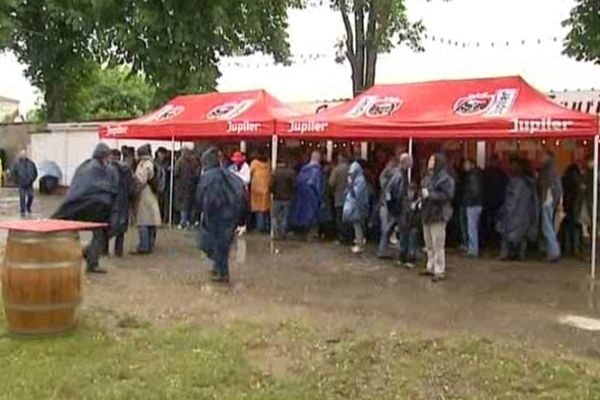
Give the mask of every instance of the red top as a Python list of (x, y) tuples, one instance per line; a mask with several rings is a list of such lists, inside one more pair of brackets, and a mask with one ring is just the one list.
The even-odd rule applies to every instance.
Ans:
[(119, 123), (110, 123), (99, 128), (100, 138), (127, 139), (166, 140), (174, 139), (179, 140), (220, 139), (244, 140), (250, 138), (270, 138), (275, 131), (275, 119), (291, 117), (298, 114), (264, 90), (255, 90), (251, 91), (222, 93), (218, 92), (196, 95), (180, 96), (175, 98), (158, 110), (143, 117)]
[(387, 85), (376, 85), (361, 95), (346, 103), (319, 113), (278, 120), (276, 130), (278, 135), (285, 138), (378, 140), (407, 138), (426, 139), (474, 139), (549, 138), (583, 138), (595, 135), (599, 130), (596, 116), (570, 110), (554, 103), (544, 95), (532, 87), (520, 77), (510, 77), (462, 80), (453, 80)]
[(0, 229), (5, 229), (25, 232), (48, 233), (70, 231), (82, 231), (108, 227), (108, 224), (87, 222), (83, 222), (62, 220), (42, 219), (44, 220), (24, 220), (2, 221), (0, 223)]

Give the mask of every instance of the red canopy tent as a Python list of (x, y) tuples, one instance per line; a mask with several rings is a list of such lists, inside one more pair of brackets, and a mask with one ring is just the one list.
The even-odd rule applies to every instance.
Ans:
[(286, 138), (380, 140), (405, 138), (424, 139), (499, 139), (545, 137), (575, 138), (590, 137), (598, 132), (597, 118), (591, 115), (569, 110), (552, 102), (543, 94), (532, 87), (520, 77), (510, 77), (463, 80), (451, 80), (416, 83), (385, 85), (377, 85), (349, 102), (321, 113), (283, 119), (277, 122), (277, 135)]
[(170, 140), (187, 141), (207, 139), (231, 139), (242, 140), (256, 138), (270, 139), (274, 132), (276, 119), (290, 117), (298, 114), (264, 90), (251, 91), (222, 93), (217, 92), (197, 95), (180, 96), (173, 99), (164, 106), (148, 115), (128, 121), (103, 125), (99, 128), (100, 138), (122, 139)]

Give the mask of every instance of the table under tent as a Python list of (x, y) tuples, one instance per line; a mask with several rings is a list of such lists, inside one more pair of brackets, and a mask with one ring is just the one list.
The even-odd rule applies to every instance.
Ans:
[[(277, 120), (276, 133), (278, 138), (297, 140), (326, 140), (387, 141), (408, 141), (409, 152), (413, 153), (414, 145), (420, 142), (442, 141), (451, 142), (472, 140), (483, 141), (552, 141), (567, 139), (593, 143), (594, 165), (594, 191), (592, 225), (591, 276), (595, 279), (596, 271), (598, 182), (598, 120), (596, 116), (570, 110), (554, 103), (519, 76), (462, 80), (448, 80), (416, 83), (376, 85), (347, 103), (313, 114)], [(278, 141), (275, 137), (273, 153), (276, 158)]]

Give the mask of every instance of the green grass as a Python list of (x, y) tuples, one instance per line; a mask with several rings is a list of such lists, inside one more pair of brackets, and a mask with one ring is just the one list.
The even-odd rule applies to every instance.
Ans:
[[(326, 340), (318, 328), (304, 322), (286, 321), (274, 326), (240, 322), (223, 327), (205, 328), (182, 326), (167, 329), (157, 328), (126, 315), (115, 332), (109, 332), (91, 318), (86, 319), (81, 328), (72, 334), (46, 339), (15, 339), (5, 334), (0, 337), (0, 399), (21, 400), (68, 399), (195, 399), (344, 399), (600, 399), (600, 365), (595, 362), (546, 353), (523, 346), (492, 341), (480, 338), (453, 337), (435, 340), (396, 335), (380, 338), (345, 334), (334, 340)], [(6, 331), (5, 323), (0, 316), (0, 330)]]

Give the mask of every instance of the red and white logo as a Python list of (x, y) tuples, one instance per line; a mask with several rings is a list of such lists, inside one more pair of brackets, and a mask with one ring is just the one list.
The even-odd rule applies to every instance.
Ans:
[(460, 98), (454, 103), (453, 112), (461, 116), (472, 116), (476, 115), (491, 116), (498, 116), (506, 114), (512, 107), (518, 95), (518, 89), (500, 89), (495, 92), (486, 92), (474, 93)]
[(363, 96), (360, 100), (351, 110), (346, 113), (346, 116), (350, 118), (357, 118), (363, 116), (374, 118), (389, 116), (396, 112), (401, 107), (403, 103), (401, 98), (393, 96), (386, 96), (388, 97), (371, 95), (369, 96)]
[(249, 109), (254, 103), (254, 99), (249, 99), (238, 102), (229, 102), (215, 107), (207, 113), (207, 119), (225, 120), (229, 120), (235, 118), (243, 113)]
[(169, 120), (173, 118), (182, 113), (185, 109), (184, 105), (179, 105), (167, 104), (160, 109), (153, 113), (141, 119), (140, 122), (156, 122)]

